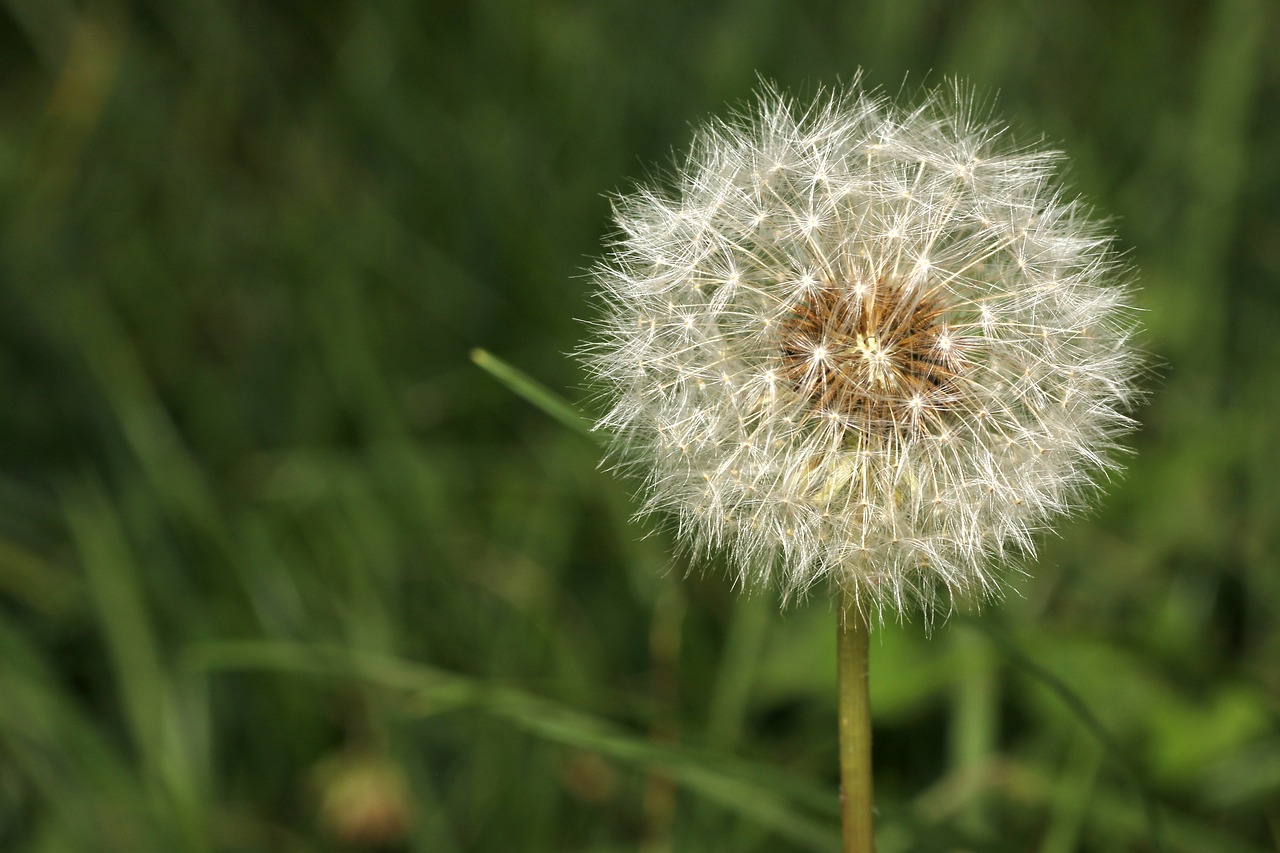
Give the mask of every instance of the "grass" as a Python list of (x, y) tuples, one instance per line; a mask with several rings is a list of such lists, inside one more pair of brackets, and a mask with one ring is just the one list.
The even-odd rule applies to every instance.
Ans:
[(879, 849), (894, 851), (1153, 851), (1148, 800), (1166, 851), (1256, 853), (1280, 846), (1280, 457), (1273, 450), (1280, 370), (1275, 288), (1278, 101), (1275, 16), (1258, 0), (1187, 4), (894, 3), (835, 7), (523, 4), (95, 2), (84, 6), (11, 0), (0, 6), (0, 522), (0, 849), (7, 851), (470, 850), (834, 850), (837, 842), (834, 614), (822, 600), (780, 612), (768, 597), (742, 598), (715, 574), (687, 576), (665, 532), (634, 526), (629, 485), (598, 469), (598, 448), (575, 428), (590, 402), (570, 353), (593, 313), (583, 274), (608, 230), (608, 193), (666, 163), (702, 117), (750, 94), (758, 73), (800, 90), (856, 71), (904, 96), (951, 73), (994, 93), (1018, 140), (1044, 133), (1073, 160), (1072, 183), (1111, 216), (1140, 278), (1152, 354), (1161, 366), (1127, 472), (1093, 516), (1067, 524), (1004, 602), (924, 633), (919, 624), (889, 625), (871, 644)]

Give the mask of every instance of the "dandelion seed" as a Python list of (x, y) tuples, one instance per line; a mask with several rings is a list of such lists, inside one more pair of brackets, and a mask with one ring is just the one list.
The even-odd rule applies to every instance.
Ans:
[[(675, 514), (686, 546), (699, 556), (723, 549), (741, 585), (775, 584), (787, 600), (825, 582), (841, 589), (870, 617), (917, 607), (928, 617), (956, 598), (999, 593), (1001, 564), (1034, 548), (1032, 534), (1079, 507), (1115, 463), (1116, 442), (1129, 430), (1141, 360), (1130, 344), (1136, 327), (1122, 268), (1097, 224), (1053, 183), (1056, 153), (1000, 150), (998, 131), (973, 117), (963, 92), (933, 94), (922, 109), (902, 110), (855, 85), (802, 106), (766, 86), (753, 110), (733, 121), (711, 123), (699, 133), (669, 195), (650, 187), (616, 199), (619, 240), (595, 272), (605, 314), (583, 354), (610, 407), (597, 426), (611, 433), (613, 459), (645, 476), (643, 512)], [(689, 441), (673, 447), (669, 434), (672, 424), (688, 424)]]

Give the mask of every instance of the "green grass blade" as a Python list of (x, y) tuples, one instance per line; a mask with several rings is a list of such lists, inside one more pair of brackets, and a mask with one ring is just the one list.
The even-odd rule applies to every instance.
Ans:
[(84, 570), (87, 595), (97, 614), (107, 651), (117, 681), (120, 700), (147, 782), (156, 783), (165, 803), (175, 806), (177, 820), (185, 826), (193, 851), (207, 849), (201, 821), (201, 789), (175, 697), (174, 687), (162, 659), (161, 646), (146, 599), (139, 564), (133, 552), (122, 522), (102, 484), (91, 480), (65, 497), (67, 526)]
[(1155, 802), (1136, 764), (1128, 753), (1110, 733), (1101, 720), (1080, 695), (1061, 679), (1029, 657), (1010, 640), (980, 620), (961, 615), (957, 617), (966, 624), (980, 631), (1001, 651), (1010, 662), (1045, 686), (1067, 706), (1129, 776), (1142, 803), (1146, 821), (1149, 842), (1154, 853), (1161, 853), (1163, 848), (1159, 816)]
[[(72, 849), (120, 850), (124, 847), (102, 841), (100, 818), (108, 813), (124, 837), (143, 838), (154, 845), (159, 840), (143, 786), (135, 770), (108, 732), (77, 700), (76, 691), (59, 681), (57, 674), (32, 640), (0, 613), (0, 733), (0, 752), (8, 782), (36, 793), (42, 804), (28, 816), (30, 830), (37, 830), (48, 824), (57, 827), (52, 832)], [(12, 789), (0, 794), (0, 805), (11, 804)], [(0, 826), (9, 832), (15, 828), (0, 817)], [(25, 834), (20, 826), (17, 838)]]
[(662, 772), (690, 791), (813, 851), (836, 851), (840, 840), (832, 818), (807, 814), (793, 803), (799, 799), (831, 815), (836, 805), (836, 794), (798, 780), (781, 779), (779, 771), (682, 748), (653, 743), (610, 722), (505, 685), (486, 682), (426, 665), (383, 656), (351, 654), (341, 649), (280, 641), (246, 641), (201, 644), (189, 649), (188, 664), (201, 669), (229, 671), (266, 670), (344, 678), (355, 678), (381, 687), (409, 692), (409, 711), (431, 715), (466, 709), (483, 712), (546, 740), (567, 746), (597, 752), (625, 764)]
[(472, 361), (513, 392), (561, 423), (596, 442), (601, 443), (601, 436), (593, 431), (590, 422), (565, 400), (528, 375), (484, 349), (474, 349), (471, 353)]

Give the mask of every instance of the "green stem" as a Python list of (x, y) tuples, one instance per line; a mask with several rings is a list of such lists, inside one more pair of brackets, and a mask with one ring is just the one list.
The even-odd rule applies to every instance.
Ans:
[(845, 589), (838, 619), (838, 689), (843, 853), (875, 853), (868, 663), (869, 628), (851, 593)]

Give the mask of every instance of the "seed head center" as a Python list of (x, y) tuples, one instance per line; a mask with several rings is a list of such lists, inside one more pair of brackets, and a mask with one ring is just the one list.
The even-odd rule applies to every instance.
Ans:
[(888, 383), (888, 371), (890, 367), (890, 355), (885, 349), (881, 348), (879, 341), (875, 335), (869, 333), (864, 336), (861, 332), (855, 330), (854, 345), (849, 354), (856, 356), (860, 354), (866, 363), (866, 370), (869, 378), (873, 384), (883, 387)]
[(807, 403), (811, 414), (850, 428), (879, 433), (932, 425), (940, 426), (954, 395), (957, 376), (964, 367), (963, 352), (950, 333), (944, 308), (933, 295), (897, 282), (881, 280), (838, 287), (825, 283), (780, 323), (781, 372)]

